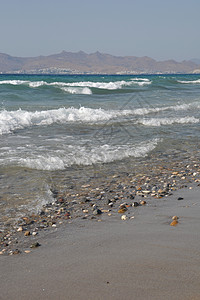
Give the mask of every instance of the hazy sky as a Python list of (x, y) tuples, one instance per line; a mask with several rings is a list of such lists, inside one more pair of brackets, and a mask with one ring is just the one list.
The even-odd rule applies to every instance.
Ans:
[(120, 55), (149, 56), (155, 59), (160, 60), (172, 58), (177, 60), (181, 60), (195, 58), (200, 58), (200, 0), (125, 0), (121, 1), (117, 0), (36, 0), (0, 0), (0, 52), (16, 56), (28, 56), (47, 55), (61, 52), (63, 50), (76, 52), (80, 50), (90, 53), (98, 51), (115, 55)]

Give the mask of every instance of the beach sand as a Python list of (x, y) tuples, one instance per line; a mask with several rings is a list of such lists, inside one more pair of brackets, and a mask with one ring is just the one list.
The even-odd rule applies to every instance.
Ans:
[[(58, 299), (150, 299), (154, 300), (159, 299), (181, 300), (190, 299), (200, 299), (200, 205), (199, 188), (195, 187), (191, 189), (182, 189), (174, 192), (172, 196), (160, 199), (154, 199), (139, 209), (135, 208), (134, 218), (122, 221), (119, 214), (105, 218), (99, 217), (99, 220), (77, 220), (55, 230), (37, 239), (42, 246), (32, 250), (29, 254), (24, 253), (20, 255), (0, 256), (0, 299), (21, 299)], [(169, 226), (174, 215), (179, 217), (177, 226)], [(181, 196), (184, 200), (176, 200)]]

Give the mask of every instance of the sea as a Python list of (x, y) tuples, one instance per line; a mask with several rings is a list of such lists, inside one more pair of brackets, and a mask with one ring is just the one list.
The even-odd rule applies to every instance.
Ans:
[(5, 223), (14, 220), (25, 214), (38, 211), (45, 204), (53, 199), (53, 190), (73, 189), (74, 186), (88, 183), (91, 178), (101, 178), (105, 180), (108, 175), (123, 172), (128, 172), (132, 169), (150, 159), (152, 154), (170, 158), (174, 152), (180, 159), (183, 152), (188, 154), (188, 158), (194, 151), (198, 152), (200, 133), (200, 75), (71, 75), (2, 75), (0, 77), (0, 228)]

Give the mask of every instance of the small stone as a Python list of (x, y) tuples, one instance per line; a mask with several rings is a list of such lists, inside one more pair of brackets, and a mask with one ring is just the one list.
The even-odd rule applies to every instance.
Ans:
[(131, 215), (130, 219), (134, 219), (136, 217), (132, 216)]
[(180, 218), (178, 216), (174, 216), (173, 215), (172, 220), (178, 220)]
[(177, 220), (173, 220), (170, 224), (170, 226), (175, 226), (179, 223), (178, 222)]
[(99, 209), (95, 209), (93, 212), (94, 215), (98, 215), (102, 214), (102, 211)]
[(35, 236), (39, 233), (37, 232), (32, 232), (32, 235)]
[(145, 194), (150, 194), (151, 191), (147, 190), (143, 190), (142, 193)]
[(183, 200), (185, 198), (182, 197), (180, 197), (176, 200)]
[(32, 252), (29, 250), (25, 250), (24, 252), (28, 254), (28, 253)]
[(173, 174), (171, 175), (178, 175), (180, 173), (176, 171), (171, 173)]
[(160, 189), (158, 191), (159, 194), (163, 194), (164, 192), (164, 190)]
[(135, 207), (139, 206), (139, 203), (138, 202), (135, 202), (131, 205)]
[(123, 213), (128, 209), (124, 208), (120, 208), (118, 211), (118, 213)]
[(18, 232), (22, 232), (23, 231), (23, 227), (21, 225), (17, 230)]
[(30, 231), (26, 231), (24, 234), (24, 236), (29, 236), (30, 235)]
[(143, 200), (141, 201), (140, 202), (141, 205), (146, 205), (146, 201)]
[(12, 252), (13, 255), (22, 253), (17, 249)]
[(54, 228), (58, 226), (56, 224), (52, 224), (52, 228), (53, 226)]
[(42, 246), (37, 242), (33, 243), (30, 247), (31, 248), (36, 248), (40, 246)]
[(127, 220), (127, 216), (126, 215), (122, 215), (121, 218), (121, 220)]

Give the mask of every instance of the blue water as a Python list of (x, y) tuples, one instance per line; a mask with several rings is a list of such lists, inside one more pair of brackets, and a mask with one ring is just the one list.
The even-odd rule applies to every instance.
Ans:
[(105, 165), (111, 172), (114, 165), (120, 170), (120, 166), (125, 164), (134, 166), (135, 160), (148, 158), (152, 152), (159, 153), (164, 151), (166, 156), (173, 150), (180, 149), (188, 150), (196, 148), (199, 141), (200, 103), (200, 75), (145, 75), (137, 76), (63, 75), (0, 75), (0, 191), (0, 215), (13, 218), (28, 210), (36, 209), (51, 198), (51, 185), (60, 182), (60, 188), (66, 184), (66, 180), (73, 180), (79, 173), (79, 179), (83, 180), (89, 165), (98, 169)]

